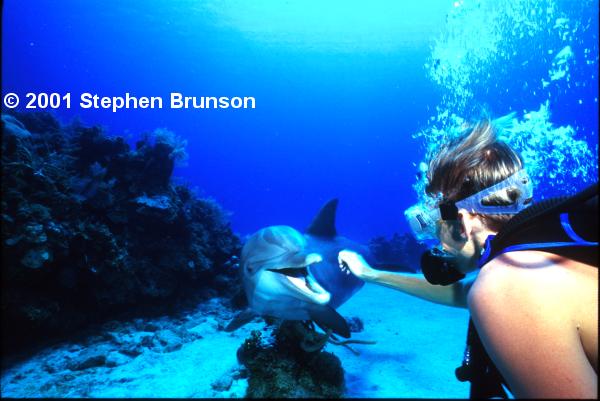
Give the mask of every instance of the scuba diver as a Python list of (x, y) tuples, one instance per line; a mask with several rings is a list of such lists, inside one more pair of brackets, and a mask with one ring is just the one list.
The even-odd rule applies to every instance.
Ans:
[(506, 388), (517, 398), (597, 398), (598, 334), (598, 183), (574, 195), (533, 202), (532, 184), (519, 155), (497, 136), (503, 124), (484, 118), (444, 146), (431, 159), (428, 166), (426, 192), (432, 200), (429, 205), (415, 205), (404, 213), (417, 240), (435, 239), (440, 245), (425, 252), (421, 260), (422, 276), (372, 269), (359, 254), (349, 250), (340, 251), (338, 262), (365, 281), (387, 286), (432, 302), (468, 309), (471, 315), (463, 363), (455, 372), (458, 380), (471, 382), (470, 398), (508, 398)]

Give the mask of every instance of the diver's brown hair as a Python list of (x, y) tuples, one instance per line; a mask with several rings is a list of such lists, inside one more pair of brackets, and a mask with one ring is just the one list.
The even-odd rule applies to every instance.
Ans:
[[(493, 121), (486, 117), (464, 130), (462, 134), (442, 147), (430, 161), (427, 173), (428, 183), (425, 188), (428, 195), (433, 196), (442, 195), (445, 200), (458, 201), (497, 183), (512, 175), (523, 167), (522, 159), (510, 146), (498, 138), (498, 133), (512, 118), (512, 114)], [(484, 200), (487, 205), (506, 205), (514, 203), (521, 194), (516, 187), (489, 197)], [(495, 214), (493, 215), (480, 215), (488, 227), (493, 230), (498, 231), (513, 215), (507, 215)]]

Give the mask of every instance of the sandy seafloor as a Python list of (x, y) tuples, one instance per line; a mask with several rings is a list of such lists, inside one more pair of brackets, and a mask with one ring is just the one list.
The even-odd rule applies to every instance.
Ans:
[[(137, 357), (129, 358), (117, 353), (113, 343), (90, 341), (86, 343), (66, 342), (53, 345), (3, 371), (1, 379), (1, 396), (7, 397), (244, 397), (248, 380), (242, 376), (236, 358), (236, 350), (253, 329), (264, 330), (265, 324), (260, 318), (231, 334), (218, 329), (223, 325), (222, 317), (210, 313), (211, 304), (205, 306), (181, 320), (189, 332), (199, 334), (197, 339), (185, 343), (177, 350), (165, 353), (146, 349)], [(360, 353), (359, 357), (343, 347), (328, 344), (326, 349), (339, 357), (345, 370), (347, 391), (345, 397), (402, 398), (468, 398), (469, 385), (455, 380), (454, 370), (462, 360), (469, 313), (465, 310), (432, 304), (384, 287), (368, 284), (338, 310), (346, 317), (355, 316), (363, 320), (364, 331), (353, 334), (353, 338), (378, 341), (375, 345), (353, 345)], [(111, 368), (107, 364), (74, 371), (64, 362), (83, 352), (94, 352), (94, 346), (109, 356), (106, 360), (113, 360)], [(132, 341), (144, 335), (144, 330), (125, 333)], [(220, 309), (219, 301), (214, 299), (212, 308)]]

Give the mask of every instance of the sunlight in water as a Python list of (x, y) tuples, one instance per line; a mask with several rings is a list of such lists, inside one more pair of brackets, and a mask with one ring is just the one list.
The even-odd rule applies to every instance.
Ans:
[[(424, 192), (425, 184), (426, 160), (434, 154), (441, 143), (460, 134), (466, 117), (471, 117), (473, 110), (482, 109), (491, 88), (498, 88), (498, 81), (528, 79), (521, 83), (524, 91), (546, 90), (547, 100), (535, 111), (523, 111), (523, 115), (513, 119), (512, 127), (503, 133), (504, 139), (521, 154), (536, 186), (536, 199), (573, 192), (597, 180), (598, 168), (597, 149), (590, 149), (585, 139), (570, 125), (555, 127), (551, 121), (550, 100), (552, 93), (568, 92), (572, 85), (585, 87), (589, 82), (571, 82), (570, 70), (575, 57), (573, 44), (581, 45), (578, 37), (591, 28), (589, 20), (570, 20), (554, 0), (543, 2), (524, 0), (499, 1), (465, 0), (456, 2), (448, 15), (444, 32), (436, 39), (425, 67), (430, 78), (442, 88), (442, 101), (436, 108), (436, 115), (430, 118), (430, 127), (412, 136), (424, 142), (426, 157), (418, 166), (419, 175), (414, 187), (420, 200), (426, 201)], [(598, 64), (598, 44), (587, 44), (589, 47), (578, 46), (587, 65)], [(522, 76), (513, 76), (507, 66), (518, 64)], [(592, 7), (593, 0), (576, 3), (580, 9)], [(490, 110), (493, 115), (504, 114), (510, 110)], [(541, 64), (543, 68), (538, 71), (532, 68)], [(519, 54), (514, 49), (520, 49)]]
[[(540, 200), (557, 193), (564, 194), (572, 193), (581, 188), (581, 183), (590, 184), (597, 180), (598, 168), (597, 149), (591, 150), (586, 141), (577, 138), (575, 129), (571, 125), (555, 127), (550, 120), (551, 115), (548, 101), (536, 111), (525, 112), (521, 118), (513, 118), (511, 127), (506, 129), (500, 134), (500, 138), (508, 143), (519, 152), (533, 181), (536, 199)], [(423, 137), (427, 144), (427, 159), (437, 152), (440, 144), (460, 135), (465, 119), (455, 114), (440, 113), (438, 123), (427, 130), (417, 133), (414, 138)], [(416, 191), (421, 201), (429, 201), (426, 197), (425, 192), (427, 164), (424, 160), (419, 166), (420, 175), (413, 187)]]
[(359, 0), (335, 0), (331, 1), (303, 0), (275, 1), (269, 0), (247, 1), (240, 0), (225, 2), (210, 1), (199, 6), (199, 11), (209, 10), (217, 23), (238, 30), (251, 39), (270, 44), (280, 44), (308, 49), (335, 51), (360, 51), (369, 52), (390, 51), (409, 45), (426, 43), (430, 35), (438, 33), (449, 3), (437, 0), (425, 0), (417, 2), (386, 0), (365, 1)]

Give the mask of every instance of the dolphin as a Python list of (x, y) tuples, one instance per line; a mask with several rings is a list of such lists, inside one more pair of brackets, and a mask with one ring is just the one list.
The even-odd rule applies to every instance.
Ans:
[(247, 241), (242, 250), (240, 263), (243, 285), (248, 302), (249, 308), (235, 317), (224, 330), (233, 331), (259, 315), (275, 317), (287, 320), (311, 320), (325, 330), (329, 329), (342, 337), (349, 338), (350, 332), (347, 322), (335, 309), (345, 302), (365, 284), (345, 267), (340, 267), (337, 257), (341, 249), (353, 249), (364, 255), (368, 255), (368, 248), (338, 235), (335, 226), (335, 219), (338, 201), (334, 199), (324, 205), (304, 234), (289, 226), (282, 225), (266, 227), (253, 234)]

